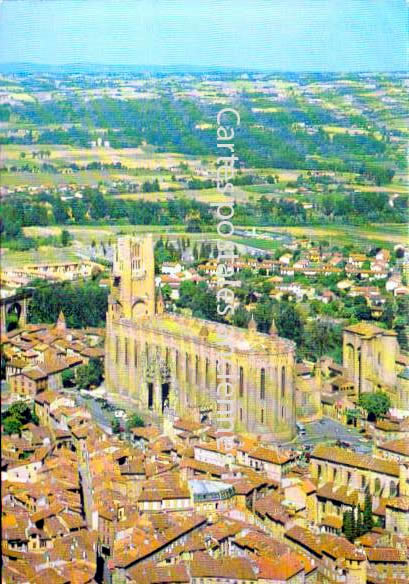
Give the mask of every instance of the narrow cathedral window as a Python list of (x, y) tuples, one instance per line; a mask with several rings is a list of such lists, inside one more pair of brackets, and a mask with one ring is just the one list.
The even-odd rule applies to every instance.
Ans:
[(128, 339), (125, 339), (124, 342), (124, 362), (127, 366), (128, 362)]
[(137, 344), (135, 340), (134, 343), (134, 366), (137, 367), (138, 356), (137, 353)]
[(242, 397), (243, 397), (244, 391), (244, 376), (243, 367), (240, 367), (239, 374), (239, 396)]
[(265, 399), (265, 369), (263, 368), (261, 369), (260, 378), (260, 399)]
[(281, 372), (281, 387), (282, 397), (284, 397), (285, 393), (285, 387), (286, 381), (285, 372), (285, 368), (283, 365)]

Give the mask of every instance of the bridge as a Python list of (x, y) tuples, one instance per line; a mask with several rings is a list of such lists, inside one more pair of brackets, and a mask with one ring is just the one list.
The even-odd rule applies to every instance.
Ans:
[(28, 291), (20, 293), (0, 299), (0, 317), (1, 333), (7, 333), (7, 317), (15, 314), (17, 318), (18, 327), (23, 327), (27, 324), (28, 310), (28, 305), (33, 293)]

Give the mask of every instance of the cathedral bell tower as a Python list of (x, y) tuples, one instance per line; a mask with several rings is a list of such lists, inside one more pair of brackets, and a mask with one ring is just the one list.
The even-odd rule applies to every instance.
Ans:
[(140, 237), (128, 236), (119, 238), (116, 246), (111, 285), (110, 308), (114, 313), (114, 317), (121, 317), (136, 321), (141, 318), (152, 318), (155, 314), (155, 286), (154, 263), (154, 251), (152, 235), (148, 234)]

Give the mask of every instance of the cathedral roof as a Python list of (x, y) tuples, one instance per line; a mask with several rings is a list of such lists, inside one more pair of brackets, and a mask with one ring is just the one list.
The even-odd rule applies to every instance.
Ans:
[[(286, 353), (294, 350), (295, 345), (292, 341), (276, 336), (272, 337), (263, 333), (192, 317), (185, 317), (178, 315), (164, 313), (163, 315), (157, 315), (153, 318), (144, 318), (137, 321), (121, 321), (134, 327), (173, 336), (179, 339), (188, 339), (194, 342), (205, 343), (220, 349), (224, 348), (229, 351), (236, 350), (241, 352)], [(207, 331), (207, 336), (203, 335)]]

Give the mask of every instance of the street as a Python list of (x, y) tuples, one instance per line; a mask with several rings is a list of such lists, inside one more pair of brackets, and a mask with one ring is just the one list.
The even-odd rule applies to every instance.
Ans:
[(298, 435), (297, 442), (305, 446), (314, 446), (318, 443), (322, 443), (330, 441), (335, 441), (339, 440), (350, 444), (352, 448), (359, 448), (361, 452), (367, 451), (368, 453), (372, 451), (371, 443), (365, 441), (360, 433), (356, 429), (351, 426), (347, 427), (336, 421), (328, 418), (322, 418), (322, 420), (305, 425), (306, 434), (304, 436)]

